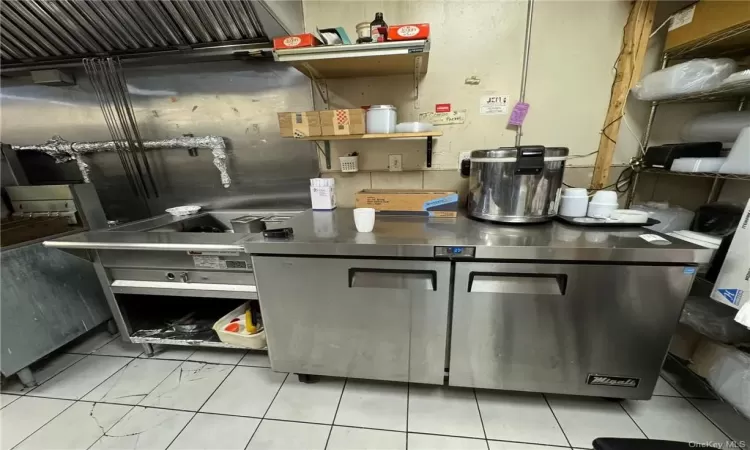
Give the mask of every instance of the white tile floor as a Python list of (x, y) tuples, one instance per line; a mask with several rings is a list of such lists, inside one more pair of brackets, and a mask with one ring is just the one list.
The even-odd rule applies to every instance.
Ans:
[[(382, 449), (552, 450), (556, 448), (590, 448), (594, 437), (617, 436), (722, 443), (730, 438), (708, 418), (719, 417), (725, 404), (710, 397), (710, 391), (703, 390), (695, 394), (672, 373), (664, 373), (651, 400), (617, 402), (600, 399), (324, 378), (314, 384), (301, 384), (295, 375), (272, 372), (266, 354), (208, 349), (166, 348), (146, 359), (139, 348), (99, 332), (76, 344), (35, 369), (41, 386), (28, 390), (12, 382), (4, 386), (0, 402), (0, 450), (12, 449), (238, 449), (306, 449), (315, 450)], [(742, 429), (742, 419), (734, 418), (733, 429)]]

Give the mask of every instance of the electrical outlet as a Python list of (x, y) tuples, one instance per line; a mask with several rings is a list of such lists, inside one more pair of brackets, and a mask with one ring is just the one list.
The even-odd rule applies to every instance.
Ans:
[(393, 154), (389, 155), (389, 163), (388, 165), (389, 171), (402, 171), (402, 155), (400, 154)]
[(460, 172), (461, 166), (461, 162), (466, 159), (470, 159), (470, 156), (471, 152), (460, 152), (458, 158), (458, 169)]

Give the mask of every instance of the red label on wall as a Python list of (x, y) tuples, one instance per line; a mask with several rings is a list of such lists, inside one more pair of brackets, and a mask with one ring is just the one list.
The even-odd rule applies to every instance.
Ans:
[(451, 104), (447, 103), (443, 103), (445, 104), (436, 104), (435, 107), (435, 112), (450, 112), (451, 110)]

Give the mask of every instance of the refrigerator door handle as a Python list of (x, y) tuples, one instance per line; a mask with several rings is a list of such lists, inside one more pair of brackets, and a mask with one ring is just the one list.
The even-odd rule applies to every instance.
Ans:
[(518, 273), (491, 273), (471, 272), (469, 277), (468, 292), (475, 293), (523, 294), (561, 296), (565, 295), (567, 284), (567, 274), (540, 274)]
[(385, 269), (363, 268), (350, 268), (348, 272), (348, 283), (350, 288), (378, 288), (395, 289), (424, 290), (437, 291), (437, 273), (433, 270), (407, 270)]

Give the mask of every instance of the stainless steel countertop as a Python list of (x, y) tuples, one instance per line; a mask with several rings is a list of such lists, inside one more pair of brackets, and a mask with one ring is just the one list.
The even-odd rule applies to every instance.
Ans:
[(461, 215), (455, 219), (399, 216), (377, 216), (373, 233), (357, 233), (351, 209), (339, 208), (333, 211), (305, 211), (284, 224), (294, 229), (294, 236), (289, 240), (267, 239), (253, 234), (243, 241), (246, 252), (257, 254), (433, 258), (435, 246), (476, 246), (476, 259), (495, 259), (589, 261), (702, 264), (710, 261), (713, 251), (664, 235), (660, 235), (669, 241), (670, 245), (655, 245), (639, 237), (644, 234), (660, 234), (640, 227), (599, 229), (570, 226), (556, 222), (509, 226), (477, 221)]

